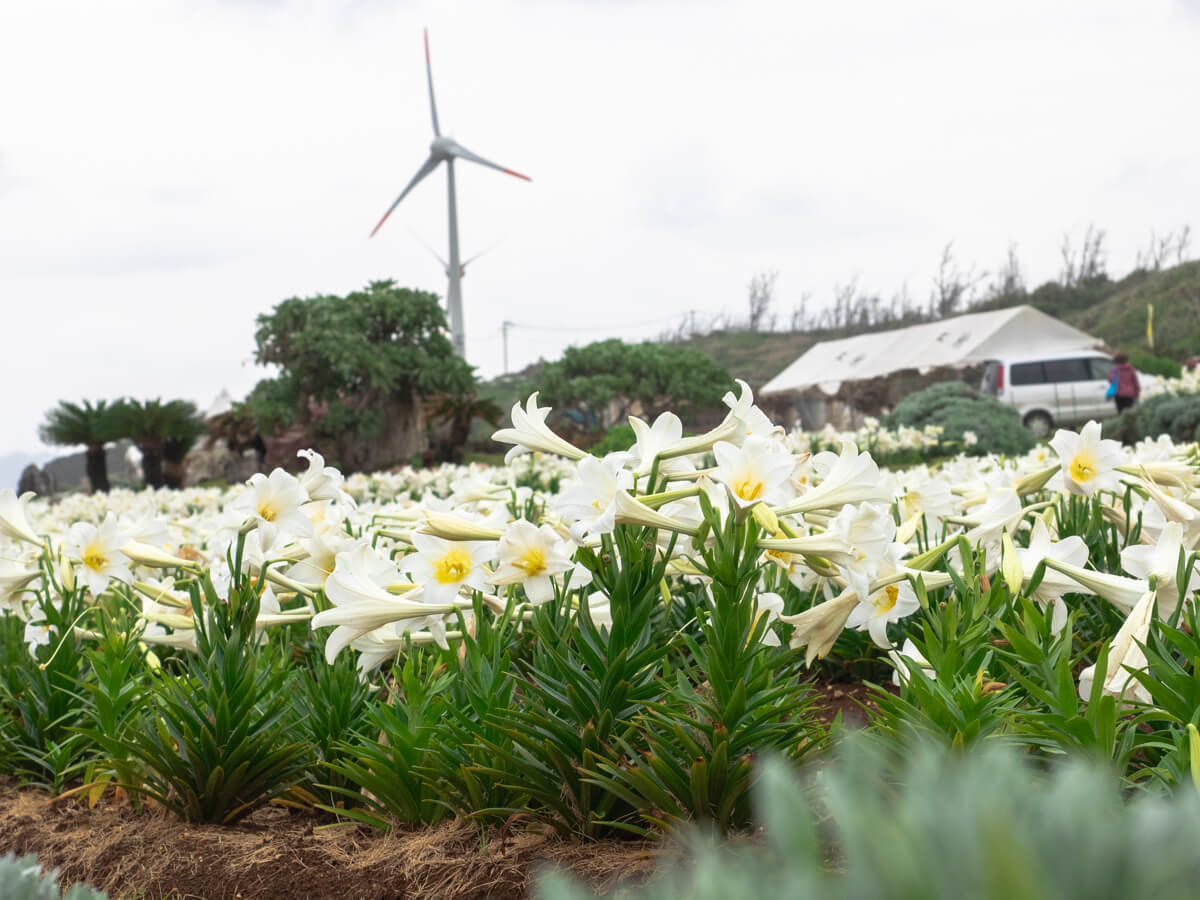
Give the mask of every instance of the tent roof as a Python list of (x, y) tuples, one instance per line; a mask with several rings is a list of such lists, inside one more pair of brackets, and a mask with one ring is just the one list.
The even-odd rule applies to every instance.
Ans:
[(1098, 339), (1028, 305), (1021, 305), (1000, 310), (966, 315), (894, 330), (864, 334), (844, 339), (817, 343), (765, 385), (760, 393), (767, 394), (800, 390), (816, 385), (829, 393), (835, 393), (842, 382), (877, 377), (908, 369), (928, 370), (936, 367), (965, 365), (999, 357), (1087, 349), (1101, 343)]

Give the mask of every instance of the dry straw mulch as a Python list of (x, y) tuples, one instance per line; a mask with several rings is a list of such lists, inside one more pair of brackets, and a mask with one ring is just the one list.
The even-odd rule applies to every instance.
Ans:
[(435, 826), (380, 834), (355, 827), (322, 828), (319, 820), (278, 807), (260, 810), (236, 827), (186, 825), (162, 811), (134, 811), (127, 803), (103, 801), (93, 810), (77, 799), (53, 799), (41, 792), (0, 785), (0, 852), (35, 853), (46, 867), (58, 867), (63, 884), (84, 881), (107, 892), (113, 900), (129, 897), (217, 900), (303, 900), (307, 898), (337, 898), (341, 900), (382, 900), (386, 898), (514, 898), (527, 896), (537, 873), (546, 865), (568, 869), (599, 890), (647, 878), (662, 851), (660, 844), (634, 841), (575, 843), (514, 829), (484, 833), (473, 823), (458, 819)]

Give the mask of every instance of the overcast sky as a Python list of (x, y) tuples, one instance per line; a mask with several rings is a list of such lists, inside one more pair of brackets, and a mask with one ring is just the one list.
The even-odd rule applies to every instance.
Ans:
[(812, 307), (829, 302), (834, 284), (856, 276), (863, 288), (925, 298), (943, 245), (953, 239), (959, 259), (994, 269), (1014, 241), (1032, 284), (1055, 276), (1060, 235), (1093, 223), (1107, 230), (1111, 272), (1126, 272), (1151, 233), (1191, 223), (1200, 207), (1200, 0), (947, 1), (707, 2), (700, 0), (491, 0), (485, 3), (286, 0), (37, 1), (0, 3), (0, 452), (40, 449), (36, 427), (59, 398), (186, 397), (205, 408), (223, 387), (240, 398), (263, 373), (252, 364), (254, 318), (289, 296), (348, 292), (380, 277), (444, 294), (444, 272), (422, 241), (446, 253), (446, 178), (440, 170), (420, 185), (371, 241), (369, 230), (427, 155), (430, 130), (420, 29), (429, 26), (441, 128), (465, 147), (533, 177), (530, 184), (464, 162), (457, 167), (463, 256), (492, 248), (468, 269), (464, 297), (468, 359), (489, 376), (502, 371), (500, 323), (512, 320), (508, 352), (514, 369), (573, 344), (610, 336), (651, 337), (693, 308), (703, 317), (744, 308), (747, 281), (759, 270), (778, 270), (778, 311), (784, 317), (806, 291)]

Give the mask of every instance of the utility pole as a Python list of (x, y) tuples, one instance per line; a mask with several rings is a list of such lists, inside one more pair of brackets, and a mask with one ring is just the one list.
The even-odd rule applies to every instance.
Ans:
[(503, 366), (504, 374), (508, 374), (509, 370), (508, 351), (508, 332), (510, 327), (514, 325), (512, 321), (505, 320), (502, 324), (503, 360)]

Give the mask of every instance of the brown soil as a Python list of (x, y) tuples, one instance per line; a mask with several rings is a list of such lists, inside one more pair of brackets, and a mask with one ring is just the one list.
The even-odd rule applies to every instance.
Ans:
[(0, 785), (0, 853), (36, 853), (44, 866), (59, 868), (62, 884), (84, 881), (118, 899), (131, 898), (186, 900), (303, 900), (307, 898), (370, 900), (389, 898), (514, 898), (526, 896), (538, 871), (545, 867), (563, 867), (598, 890), (647, 877), (663, 849), (661, 844), (627, 841), (576, 843), (515, 830), (482, 834), (478, 826), (462, 819), (431, 827), (381, 834), (350, 826), (323, 827), (317, 819), (276, 806), (259, 811), (238, 827), (184, 825), (165, 812), (136, 812), (126, 803), (104, 802), (92, 810), (78, 799), (54, 799), (39, 791)]
[(817, 695), (817, 718), (822, 723), (829, 726), (841, 712), (843, 725), (850, 727), (864, 727), (868, 721), (863, 706), (873, 709), (877, 708), (871, 688), (862, 683), (814, 681), (811, 686)]

